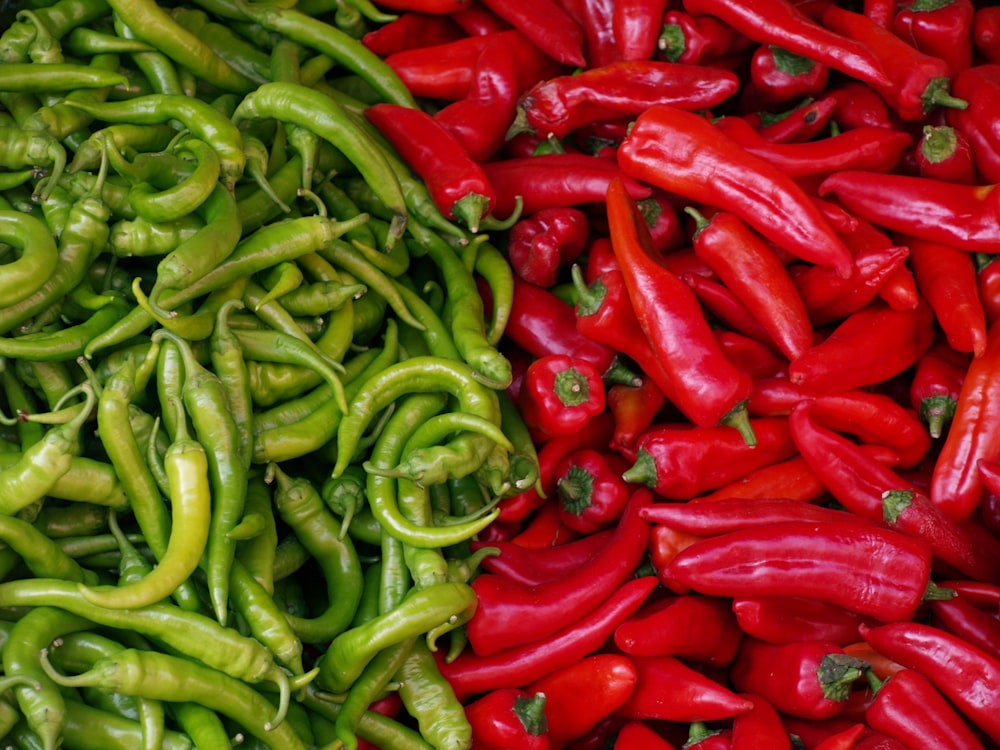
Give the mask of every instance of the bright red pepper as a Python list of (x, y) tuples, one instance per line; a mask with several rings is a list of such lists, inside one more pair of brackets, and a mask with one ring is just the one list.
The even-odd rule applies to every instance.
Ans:
[(651, 500), (648, 491), (638, 490), (632, 497), (613, 538), (604, 549), (564, 579), (530, 586), (525, 586), (499, 575), (479, 574), (472, 583), (478, 599), (476, 616), (466, 625), (470, 645), (477, 655), (484, 656), (499, 653), (506, 649), (541, 640), (585, 617), (631, 576), (644, 554), (649, 532), (649, 524), (639, 516), (639, 510)]
[(472, 747), (478, 750), (497, 750), (514, 747), (530, 750), (548, 750), (550, 745), (547, 733), (546, 708), (546, 695), (513, 688), (503, 688), (491, 691), (465, 707), (465, 712), (471, 726), (473, 739)]
[(611, 120), (639, 115), (654, 104), (667, 104), (683, 109), (696, 110), (717, 106), (735, 94), (738, 87), (738, 80), (734, 73), (717, 68), (651, 60), (633, 60), (592, 67), (576, 74), (556, 77), (541, 81), (522, 95), (518, 105), (518, 114), (509, 135), (527, 129), (542, 135), (562, 139), (585, 124), (600, 120)]
[(728, 424), (736, 427), (748, 445), (753, 444), (752, 431), (747, 431), (744, 402), (749, 395), (751, 383), (747, 375), (738, 371), (726, 358), (713, 335), (695, 297), (683, 282), (655, 261), (648, 230), (622, 180), (613, 180), (607, 192), (608, 216), (614, 252), (620, 263), (628, 293), (640, 325), (669, 378), (670, 386), (663, 391), (689, 419), (700, 425)]
[(732, 609), (739, 627), (748, 636), (771, 644), (784, 644), (802, 641), (825, 641), (845, 646), (856, 641), (858, 637), (857, 627), (862, 623), (875, 624), (872, 620), (837, 605), (804, 597), (737, 597), (732, 602)]
[(365, 116), (399, 153), (402, 158), (423, 181), (439, 211), (447, 217), (462, 222), (473, 232), (478, 232), (480, 220), (491, 213), (496, 200), (495, 192), (478, 162), (474, 161), (458, 139), (429, 114), (420, 109), (384, 102), (366, 107)]
[(999, 383), (995, 375), (1000, 357), (1000, 328), (993, 326), (989, 332), (986, 349), (982, 355), (973, 359), (964, 378), (955, 413), (934, 466), (929, 497), (949, 516), (957, 520), (965, 520), (974, 514), (984, 494), (984, 486), (976, 464), (980, 461), (995, 462), (1000, 459), (1000, 402)]
[(806, 101), (790, 110), (774, 114), (765, 111), (746, 115), (746, 119), (755, 126), (762, 137), (769, 142), (780, 143), (801, 142), (808, 141), (817, 136), (831, 121), (837, 106), (837, 100), (832, 96), (826, 96), (814, 101)]
[(752, 703), (752, 708), (734, 717), (732, 724), (731, 750), (791, 750), (791, 741), (789, 735), (777, 710), (765, 699), (759, 695), (747, 693), (741, 695)]
[(605, 406), (605, 391), (600, 371), (590, 362), (560, 354), (542, 356), (529, 365), (519, 395), (519, 406), (526, 423), (540, 440), (572, 434), (583, 428), (591, 418), (603, 411)]
[(385, 63), (397, 74), (415, 96), (432, 98), (447, 101), (461, 100), (467, 95), (473, 78), (473, 71), (476, 60), (484, 49), (495, 37), (481, 37), (467, 36), (452, 41), (395, 51), (384, 58)]
[(558, 669), (574, 663), (598, 650), (621, 622), (638, 610), (657, 584), (656, 577), (647, 576), (627, 581), (620, 586), (595, 609), (568, 627), (536, 642), (510, 648), (488, 656), (480, 656), (468, 649), (450, 663), (438, 662), (442, 673), (460, 697), (502, 687), (515, 687), (531, 683)]
[(975, 9), (972, 0), (912, 0), (898, 9), (893, 19), (892, 31), (921, 52), (942, 59), (947, 63), (950, 73), (954, 75), (971, 66), (973, 57), (972, 26)]
[(956, 597), (967, 601), (982, 609), (994, 610), (1000, 607), (1000, 585), (962, 579), (948, 579), (940, 583), (943, 587), (953, 589), (956, 593)]
[(628, 700), (616, 713), (620, 716), (630, 719), (655, 719), (673, 722), (711, 721), (730, 718), (750, 708), (750, 702), (734, 693), (722, 684), (688, 666), (680, 660), (671, 656), (632, 656), (638, 676), (636, 685)]
[(685, 750), (731, 750), (731, 729), (710, 729), (705, 722), (693, 722), (689, 729), (688, 739), (684, 745)]
[(890, 112), (883, 98), (867, 84), (854, 80), (846, 80), (826, 90), (826, 95), (833, 98), (835, 105), (833, 116), (839, 127), (846, 130), (859, 127), (881, 127), (894, 128), (897, 124), (895, 117)]
[(715, 536), (740, 530), (791, 521), (807, 521), (824, 522), (854, 520), (852, 516), (843, 511), (781, 497), (769, 498), (725, 498), (707, 502), (681, 503), (654, 503), (642, 510), (642, 515), (652, 522), (667, 525), (685, 532), (704, 537)]
[(384, 24), (366, 33), (360, 41), (371, 51), (382, 57), (405, 50), (448, 43), (456, 41), (464, 36), (462, 29), (448, 15), (432, 14), (412, 11), (402, 13), (394, 20)]
[(541, 549), (561, 545), (579, 537), (562, 524), (556, 504), (542, 504), (528, 520), (525, 526), (514, 536), (510, 540), (517, 545), (532, 549)]
[(977, 170), (984, 180), (990, 183), (1000, 181), (1000, 127), (996, 125), (994, 114), (1000, 98), (1000, 63), (987, 63), (967, 68), (954, 77), (953, 87), (958, 96), (968, 97), (968, 106), (965, 110), (947, 111), (947, 124), (955, 128), (969, 143)]
[(529, 586), (561, 578), (582, 565), (606, 545), (612, 533), (610, 529), (605, 531), (585, 535), (575, 540), (552, 547), (537, 549), (525, 548), (511, 541), (471, 542), (472, 551), (485, 547), (496, 547), (500, 554), (484, 558), (482, 568), (492, 573), (502, 575)]
[[(845, 657), (842, 649), (837, 643), (822, 641), (802, 641), (784, 644), (771, 644), (747, 637), (728, 673), (734, 686), (740, 692), (759, 695), (782, 713), (806, 719), (820, 720), (840, 715), (851, 684), (863, 675), (861, 663)], [(839, 655), (842, 660), (829, 659), (829, 655)]]
[(747, 305), (728, 287), (713, 277), (707, 277), (697, 274), (684, 274), (678, 278), (689, 287), (708, 314), (710, 324), (740, 333), (763, 344), (774, 345), (765, 328), (751, 312)]
[(622, 60), (615, 40), (613, 22), (614, 7), (615, 3), (610, 0), (557, 0), (559, 5), (575, 19), (582, 29), (584, 38), (584, 55), (587, 61), (586, 70)]
[(774, 377), (787, 373), (787, 361), (777, 353), (766, 343), (734, 331), (730, 331), (716, 328), (714, 332), (717, 340), (726, 357), (739, 369), (746, 372), (751, 378)]
[(583, 66), (587, 63), (584, 54), (584, 33), (579, 23), (554, 0), (546, 0), (533, 4), (522, 0), (513, 2), (496, 0), (484, 0), (483, 5), (517, 29), (542, 52), (551, 58), (565, 65), (576, 66)]
[(611, 526), (618, 522), (634, 490), (621, 477), (629, 464), (617, 453), (592, 449), (584, 449), (567, 456), (556, 468), (556, 492), (563, 524), (580, 534), (591, 534)]
[(974, 253), (977, 271), (977, 291), (989, 325), (1000, 319), (1000, 265), (992, 262), (997, 256), (985, 253)]
[(517, 221), (509, 231), (506, 251), (513, 270), (525, 281), (546, 288), (553, 286), (558, 280), (561, 272), (576, 260), (584, 250), (589, 237), (589, 223), (586, 214), (581, 210), (569, 207), (553, 207), (541, 210)]
[(614, 418), (615, 428), (609, 447), (614, 450), (631, 450), (636, 439), (657, 419), (666, 402), (666, 398), (653, 380), (648, 377), (643, 377), (638, 385), (615, 384), (608, 388), (606, 395), (607, 406)]
[(665, 105), (656, 105), (640, 115), (618, 152), (618, 160), (624, 173), (685, 197), (698, 203), (714, 206), (734, 213), (779, 247), (804, 260), (833, 266), (845, 277), (854, 272), (853, 257), (818, 208), (792, 178), (770, 163), (749, 153), (702, 116)]
[(1000, 623), (993, 613), (979, 608), (972, 602), (959, 594), (952, 599), (932, 602), (929, 607), (935, 623), (952, 634), (981, 649), (995, 658), (1000, 660)]
[(667, 567), (680, 551), (702, 540), (702, 537), (677, 530), (667, 525), (657, 524), (651, 529), (649, 546), (650, 560), (657, 575), (662, 575), (662, 571)]
[(861, 636), (878, 651), (901, 664), (922, 674), (967, 718), (995, 742), (1000, 742), (1000, 715), (996, 710), (995, 697), (1000, 689), (1000, 661), (958, 637), (938, 628), (916, 622), (896, 622), (871, 628), (860, 627)]
[(673, 202), (673, 196), (661, 190), (654, 190), (651, 197), (637, 201), (637, 207), (645, 219), (653, 241), (654, 248), (659, 252), (665, 254), (671, 253), (681, 248), (687, 241), (687, 236)]
[(481, 36), (502, 31), (506, 31), (512, 28), (508, 23), (486, 8), (478, 4), (471, 3), (460, 10), (449, 14), (450, 19), (470, 36)]
[(994, 63), (1000, 62), (1000, 11), (994, 6), (984, 5), (977, 7), (973, 18), (971, 35), (975, 50), (988, 61)]
[(825, 739), (815, 747), (815, 750), (853, 750), (856, 746), (857, 742), (868, 729), (865, 724), (859, 722)]
[(956, 129), (946, 125), (925, 125), (915, 151), (915, 156), (919, 176), (962, 184), (976, 184), (979, 179), (972, 150), (967, 138)]
[(728, 602), (724, 599), (693, 594), (659, 599), (647, 604), (615, 630), (614, 637), (615, 645), (627, 654), (638, 656), (673, 656), (686, 661), (702, 662), (711, 666), (724, 667), (736, 656), (742, 636)]
[[(630, 658), (621, 655), (607, 653), (588, 656), (575, 663), (557, 670), (527, 686), (528, 691), (546, 695), (546, 712), (550, 745), (554, 748), (564, 747), (571, 741), (584, 736), (602, 721), (613, 714), (630, 696), (638, 680), (638, 674)], [(594, 689), (580, 689), (587, 685)]]
[(615, 44), (622, 60), (651, 60), (657, 51), (658, 36), (663, 22), (663, 17), (669, 4), (669, 0), (620, 0), (612, 7), (611, 28)]
[[(675, 590), (691, 589), (716, 596), (804, 596), (831, 602), (884, 622), (912, 618), (922, 603), (930, 582), (931, 554), (925, 544), (900, 533), (858, 521), (843, 522), (788, 522), (741, 530), (703, 539), (681, 551), (661, 573), (661, 580)], [(831, 579), (839, 583), (835, 586), (828, 585)]]
[(675, 750), (675, 747), (666, 740), (646, 723), (642, 721), (627, 721), (619, 730), (611, 750)]
[(696, 502), (714, 502), (725, 499), (750, 498), (754, 499), (781, 498), (813, 503), (817, 502), (826, 493), (826, 489), (816, 474), (801, 456), (791, 458), (751, 472), (745, 476), (714, 491), (696, 498)]
[(882, 28), (891, 29), (893, 18), (896, 12), (896, 8), (897, 4), (896, 0), (863, 0), (862, 7), (863, 13)]
[(759, 96), (764, 103), (771, 105), (805, 97), (815, 96), (826, 88), (830, 70), (828, 66), (821, 62), (789, 52), (777, 45), (767, 44), (758, 46), (751, 58), (750, 69), (750, 78), (753, 88), (753, 95)]
[(864, 661), (868, 666), (868, 672), (875, 675), (880, 679), (884, 679), (904, 669), (904, 666), (890, 659), (876, 650), (863, 639), (845, 646), (843, 651), (848, 655)]

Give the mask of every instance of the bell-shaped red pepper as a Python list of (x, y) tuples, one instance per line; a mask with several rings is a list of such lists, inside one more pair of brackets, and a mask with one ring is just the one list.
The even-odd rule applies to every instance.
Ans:
[(496, 750), (515, 747), (533, 750), (547, 750), (550, 746), (547, 730), (545, 695), (512, 688), (493, 690), (464, 708), (472, 730), (473, 746), (477, 750)]
[(581, 210), (569, 207), (554, 207), (541, 210), (516, 222), (509, 231), (506, 248), (508, 258), (515, 273), (525, 281), (546, 288), (553, 286), (557, 281), (562, 270), (569, 267), (583, 252), (589, 237), (589, 224), (586, 214)]
[(585, 449), (566, 456), (556, 469), (556, 490), (562, 522), (569, 528), (581, 534), (590, 534), (617, 524), (633, 492), (633, 488), (621, 477), (629, 464), (618, 454), (603, 450)]
[(805, 97), (813, 97), (822, 91), (826, 86), (830, 70), (826, 64), (788, 51), (776, 45), (760, 45), (752, 55), (750, 66), (750, 79), (753, 85), (753, 93), (760, 97), (766, 104), (775, 104)]
[(519, 405), (526, 423), (541, 440), (572, 434), (580, 430), (595, 416), (603, 411), (605, 406), (605, 391), (600, 371), (589, 361), (557, 354), (540, 357), (530, 364), (524, 378), (519, 395)]
[(925, 125), (915, 151), (915, 157), (919, 176), (963, 184), (976, 184), (979, 179), (971, 146), (965, 136), (956, 129), (946, 125)]
[(944, 60), (951, 74), (955, 75), (972, 65), (973, 55), (973, 45), (972, 28), (975, 6), (971, 0), (911, 0), (902, 5), (893, 16), (892, 31), (921, 52)]
[(709, 14), (693, 14), (675, 8), (667, 11), (658, 25), (659, 38), (656, 45), (659, 55), (669, 61), (689, 64), (704, 65), (715, 64), (734, 57), (741, 59), (743, 53), (753, 46), (752, 40), (739, 32), (730, 25)]

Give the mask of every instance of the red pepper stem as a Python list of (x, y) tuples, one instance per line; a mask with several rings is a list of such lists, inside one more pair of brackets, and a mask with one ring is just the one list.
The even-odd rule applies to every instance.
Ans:
[(834, 653), (824, 656), (817, 671), (817, 677), (822, 687), (824, 696), (830, 700), (839, 701), (846, 700), (851, 690), (853, 683), (870, 671), (870, 665), (863, 660), (840, 653)]
[(913, 492), (910, 490), (891, 490), (883, 493), (882, 498), (883, 517), (886, 523), (893, 524), (897, 522), (898, 518), (911, 504), (913, 497)]
[(953, 589), (936, 585), (935, 583), (929, 582), (922, 599), (924, 601), (944, 601), (949, 600), (957, 596), (957, 592)]
[(650, 487), (655, 487), (657, 480), (657, 471), (655, 462), (651, 454), (644, 449), (640, 449), (637, 454), (634, 462), (632, 466), (621, 475), (626, 482), (640, 484)]
[(518, 696), (515, 701), (514, 712), (528, 734), (535, 736), (541, 736), (547, 733), (548, 729), (545, 711), (546, 697), (544, 693), (538, 692), (529, 698), (524, 696)]
[(877, 695), (879, 691), (889, 678), (883, 680), (878, 677), (870, 667), (865, 672), (865, 676), (873, 695)]
[(946, 77), (937, 77), (930, 80), (920, 97), (923, 104), (923, 112), (928, 113), (938, 106), (963, 110), (968, 107), (968, 101), (949, 94), (950, 79)]
[(574, 368), (571, 367), (556, 374), (553, 385), (553, 392), (565, 406), (576, 406), (587, 402), (590, 396), (587, 378)]
[(514, 206), (512, 212), (507, 218), (502, 220), (498, 219), (491, 213), (481, 218), (479, 222), (479, 228), (485, 231), (504, 231), (511, 228), (516, 223), (520, 220), (523, 210), (524, 201), (522, 196), (518, 195), (514, 197)]
[(725, 426), (731, 427), (737, 430), (743, 438), (746, 445), (751, 448), (756, 447), (757, 443), (757, 439), (750, 421), (747, 406), (747, 401), (745, 400), (739, 403), (728, 413), (720, 420), (719, 424)]
[(938, 163), (954, 156), (958, 144), (956, 132), (953, 127), (945, 126), (925, 125), (922, 132), (923, 136), (920, 145), (922, 155), (929, 161), (933, 163)]
[(455, 202), (452, 207), (452, 213), (457, 220), (466, 225), (471, 232), (475, 233), (479, 231), (481, 222), (490, 205), (490, 198), (478, 193), (470, 192)]
[(558, 493), (562, 501), (563, 508), (567, 511), (576, 515), (581, 515), (592, 503), (592, 498), (594, 490), (594, 477), (587, 469), (574, 465), (569, 468), (566, 476), (560, 479), (557, 485)]
[(932, 438), (939, 438), (943, 433), (945, 425), (953, 418), (957, 404), (951, 397), (942, 395), (924, 398), (920, 404), (920, 415), (928, 423), (928, 431)]
[(709, 225), (709, 220), (695, 208), (690, 206), (685, 206), (683, 211), (693, 217), (696, 223), (695, 230), (693, 234), (693, 238), (696, 238), (699, 233)]

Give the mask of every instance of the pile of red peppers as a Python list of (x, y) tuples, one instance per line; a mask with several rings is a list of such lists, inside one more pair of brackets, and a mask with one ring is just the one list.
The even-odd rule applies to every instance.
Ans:
[(393, 0), (396, 18), (363, 37), (426, 106), (420, 113), (374, 105), (370, 117), (426, 182), (444, 214), (499, 239), (514, 272), (513, 301), (501, 346), (514, 368), (510, 393), (537, 449), (540, 479), (530, 491), (502, 500), (500, 516), (474, 546), (496, 548), (473, 583), (479, 602), (463, 653), (437, 659), (473, 723), (475, 748), (862, 750), (967, 750), (1000, 746), (1000, 263), (1000, 6), (965, 0)]

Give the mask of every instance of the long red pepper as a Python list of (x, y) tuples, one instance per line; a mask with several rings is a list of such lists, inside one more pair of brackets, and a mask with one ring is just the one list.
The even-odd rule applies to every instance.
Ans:
[(1000, 742), (1000, 715), (996, 710), (996, 696), (1000, 690), (1000, 661), (958, 637), (938, 628), (916, 622), (897, 622), (870, 628), (861, 626), (861, 636), (878, 651), (893, 660), (924, 675), (960, 712), (995, 742)]
[(737, 215), (778, 246), (804, 260), (832, 266), (846, 277), (854, 273), (853, 257), (833, 230), (822, 213), (793, 179), (762, 158), (752, 155), (700, 115), (665, 105), (656, 105), (641, 114), (618, 151), (618, 161), (625, 174), (678, 194), (696, 202), (727, 210)]
[(485, 547), (496, 547), (500, 554), (484, 558), (482, 568), (492, 573), (502, 575), (529, 586), (561, 578), (587, 562), (593, 555), (606, 546), (612, 534), (611, 529), (600, 532), (583, 535), (579, 539), (550, 548), (538, 549), (527, 549), (509, 541), (483, 542), (471, 542), (472, 551)]
[(726, 358), (714, 337), (695, 297), (681, 280), (657, 263), (653, 255), (649, 231), (621, 180), (613, 180), (607, 191), (608, 218), (614, 252), (620, 263), (628, 292), (639, 323), (668, 376), (670, 386), (663, 391), (686, 416), (698, 425), (728, 424), (738, 428), (748, 446), (755, 442), (745, 414), (745, 401), (752, 389), (749, 377), (737, 370)]
[(679, 277), (690, 288), (707, 312), (711, 322), (726, 329), (732, 330), (766, 345), (776, 346), (765, 328), (753, 314), (750, 309), (729, 287), (717, 280), (697, 274), (684, 274)]
[(614, 4), (612, 11), (611, 26), (614, 40), (622, 60), (648, 60), (653, 58), (657, 48), (658, 37), (665, 13), (669, 4), (668, 0), (620, 0)]
[(449, 681), (457, 694), (462, 697), (500, 687), (515, 687), (529, 683), (597, 651), (613, 633), (616, 626), (637, 611), (658, 583), (654, 576), (645, 576), (625, 582), (597, 608), (566, 628), (536, 642), (514, 647), (486, 656), (478, 656), (468, 649), (449, 664), (439, 659), (439, 667), (443, 677)]
[(953, 599), (931, 602), (929, 606), (934, 622), (952, 634), (981, 649), (995, 658), (1000, 660), (1000, 623), (992, 612), (981, 609), (969, 600), (957, 595)]
[(661, 580), (673, 589), (691, 589), (716, 596), (759, 595), (811, 597), (834, 603), (884, 622), (911, 619), (921, 604), (930, 583), (931, 553), (925, 544), (895, 531), (856, 521), (844, 522), (785, 522), (702, 539), (681, 551), (661, 573)]
[(752, 472), (743, 477), (716, 490), (696, 498), (694, 502), (713, 502), (726, 499), (749, 498), (781, 498), (795, 500), (802, 502), (818, 502), (826, 493), (826, 489), (816, 474), (801, 456), (796, 456), (785, 461), (778, 462)]
[(614, 740), (613, 750), (675, 750), (675, 746), (662, 737), (645, 722), (640, 720), (627, 721), (619, 730)]
[(975, 513), (984, 493), (983, 483), (977, 467), (977, 461), (996, 462), (1000, 457), (1000, 380), (995, 376), (1000, 362), (1000, 327), (992, 326), (989, 331), (986, 348), (982, 355), (973, 359), (964, 378), (955, 413), (934, 466), (930, 491), (931, 500), (949, 516), (957, 520), (965, 520)]
[(845, 646), (858, 640), (858, 626), (863, 623), (874, 624), (872, 620), (839, 606), (805, 597), (738, 597), (732, 600), (731, 607), (739, 627), (745, 634), (758, 640), (774, 644), (782, 644), (803, 641), (826, 641)]
[(401, 14), (394, 20), (368, 32), (360, 40), (370, 51), (382, 57), (405, 50), (457, 41), (464, 36), (462, 29), (447, 15), (425, 13), (412, 11)]
[(780, 715), (770, 702), (759, 695), (748, 693), (740, 695), (752, 703), (752, 708), (734, 717), (732, 723), (731, 750), (791, 750), (791, 740)]
[(685, 532), (705, 537), (718, 535), (744, 529), (791, 521), (813, 521), (820, 522), (853, 520), (853, 516), (843, 511), (790, 499), (789, 498), (735, 498), (696, 503), (652, 503), (641, 511), (642, 515), (652, 522), (667, 525)]
[(542, 0), (536, 4), (519, 0), (511, 1), (483, 0), (483, 5), (518, 30), (541, 51), (553, 59), (566, 65), (581, 66), (586, 64), (584, 53), (584, 35), (579, 23), (554, 0)]
[(477, 596), (477, 616), (466, 625), (469, 642), (474, 652), (482, 656), (494, 654), (511, 647), (538, 641), (571, 624), (593, 610), (633, 573), (644, 552), (649, 530), (648, 523), (640, 517), (639, 510), (651, 500), (650, 492), (640, 489), (634, 495), (623, 515), (614, 537), (603, 551), (563, 579), (526, 587), (500, 575), (482, 574), (476, 577), (472, 584)]

